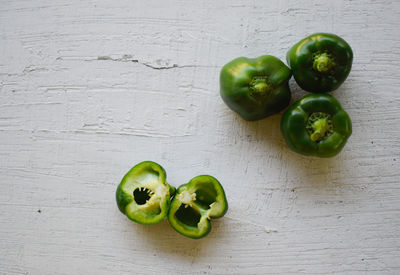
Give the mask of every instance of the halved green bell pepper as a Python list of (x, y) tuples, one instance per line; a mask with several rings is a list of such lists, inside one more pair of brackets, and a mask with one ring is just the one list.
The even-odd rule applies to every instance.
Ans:
[(226, 64), (222, 69), (220, 75), (220, 93), (223, 100), (229, 108), (236, 112), (243, 118), (250, 121), (258, 120), (279, 112), (289, 105), (291, 94), (288, 84), (288, 82), (292, 74), (290, 70), (282, 61), (272, 55), (267, 55), (252, 59), (244, 57), (237, 58)]
[(283, 114), (281, 122), (281, 130), (287, 143), (292, 150), (300, 154), (321, 157), (332, 157), (339, 153), (346, 143), (352, 132), (352, 124), (349, 116), (342, 108), (339, 102), (332, 96), (328, 94), (309, 94), (296, 102)]
[(185, 236), (196, 239), (204, 237), (210, 232), (211, 228), (210, 219), (222, 217), (227, 211), (228, 205), (223, 187), (216, 178), (206, 175), (202, 175), (194, 178), (187, 183), (179, 187), (172, 201), (168, 217), (169, 222), (176, 231)]
[(294, 78), (300, 87), (308, 92), (323, 93), (332, 91), (338, 88), (345, 80), (349, 74), (352, 66), (353, 54), (352, 50), (348, 43), (337, 35), (325, 33), (316, 33), (305, 38), (294, 45), (287, 53), (287, 62), (293, 73)]
[(134, 166), (123, 178), (116, 191), (116, 199), (118, 207), (122, 213), (123, 213), (131, 220), (141, 224), (154, 224), (164, 220), (167, 216), (170, 205), (170, 197), (175, 193), (175, 188), (169, 185), (166, 181), (166, 171), (158, 164), (151, 161), (144, 161)]

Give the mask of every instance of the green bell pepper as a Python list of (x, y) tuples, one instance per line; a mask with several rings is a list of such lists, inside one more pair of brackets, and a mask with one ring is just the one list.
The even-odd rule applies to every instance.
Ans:
[(210, 232), (211, 228), (210, 219), (221, 217), (227, 212), (228, 206), (224, 190), (218, 180), (211, 176), (206, 175), (202, 175), (194, 178), (187, 183), (179, 187), (172, 201), (168, 217), (169, 223), (176, 231), (185, 236), (196, 239), (204, 237)]
[(281, 122), (281, 130), (286, 141), (290, 148), (296, 152), (304, 155), (308, 155), (320, 157), (333, 157), (341, 151), (352, 132), (352, 126), (350, 118), (347, 113), (343, 110), (339, 102), (332, 96), (328, 94), (309, 94), (296, 102), (284, 113)]
[(289, 105), (291, 94), (288, 84), (288, 82), (292, 74), (289, 68), (280, 60), (274, 56), (266, 55), (251, 59), (244, 57), (237, 58), (226, 64), (222, 69), (220, 75), (220, 93), (223, 100), (229, 108), (236, 112), (243, 118), (250, 121), (258, 120), (279, 112)]
[(291, 67), (295, 80), (301, 88), (309, 92), (322, 93), (333, 91), (339, 87), (345, 80), (349, 74), (352, 66), (353, 54), (352, 50), (348, 43), (338, 36), (326, 33), (317, 33), (309, 36), (300, 41), (291, 48), (287, 54), (287, 64)]
[(170, 197), (175, 193), (175, 188), (169, 185), (166, 181), (166, 171), (158, 164), (151, 161), (144, 161), (134, 166), (123, 178), (116, 191), (116, 199), (118, 207), (122, 213), (123, 213), (131, 220), (141, 224), (154, 224), (164, 220), (167, 216), (170, 205)]

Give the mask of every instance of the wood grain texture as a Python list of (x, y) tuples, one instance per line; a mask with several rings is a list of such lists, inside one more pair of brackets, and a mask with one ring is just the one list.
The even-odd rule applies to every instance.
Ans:
[[(0, 11), (0, 274), (375, 274), (400, 274), (400, 31), (400, 1), (371, 1), (182, 1), (20, 1), (2, 0)], [(341, 36), (352, 46), (355, 56), (352, 72), (342, 87), (332, 93), (349, 113), (353, 122), (353, 134), (342, 153), (331, 159), (306, 158), (291, 152), (285, 144), (279, 129), (280, 114), (252, 124), (242, 120), (225, 106), (219, 95), (219, 70), (225, 63), (239, 56), (255, 57), (267, 53), (283, 59), (290, 46), (305, 36), (317, 31), (332, 32)], [(193, 240), (180, 236), (165, 222), (152, 226), (141, 226), (128, 221), (117, 209), (114, 196), (116, 187), (124, 174), (135, 164), (144, 160), (155, 160), (166, 169), (170, 184), (177, 186), (200, 174), (211, 174), (218, 178), (225, 188), (230, 207), (225, 218), (214, 221), (211, 234), (203, 240)], [(304, 94), (291, 79), (294, 100)]]

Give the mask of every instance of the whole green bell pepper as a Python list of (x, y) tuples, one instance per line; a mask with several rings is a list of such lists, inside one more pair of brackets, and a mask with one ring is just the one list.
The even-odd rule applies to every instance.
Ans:
[(291, 48), (287, 54), (287, 62), (293, 73), (294, 78), (301, 88), (309, 92), (323, 93), (332, 91), (338, 88), (345, 80), (349, 74), (352, 66), (353, 54), (352, 50), (348, 43), (338, 36), (333, 34), (323, 33), (317, 33), (309, 36), (300, 41)]
[(290, 148), (296, 152), (305, 155), (321, 157), (333, 157), (341, 151), (352, 132), (352, 126), (350, 118), (347, 113), (343, 110), (339, 102), (332, 96), (328, 94), (309, 94), (296, 102), (284, 113), (281, 122), (281, 130), (286, 141)]
[(116, 199), (118, 207), (122, 213), (123, 213), (131, 220), (141, 224), (154, 224), (164, 220), (167, 216), (170, 205), (170, 197), (175, 193), (175, 188), (169, 185), (166, 181), (166, 171), (158, 164), (151, 161), (144, 161), (134, 166), (123, 178), (116, 191)]
[(206, 175), (202, 175), (194, 178), (187, 183), (181, 186), (177, 189), (176, 194), (172, 200), (168, 218), (170, 225), (178, 232), (184, 236), (197, 239), (205, 236), (210, 232), (211, 228), (210, 219), (221, 217), (227, 212), (228, 206), (224, 190), (218, 180), (211, 176)]
[(226, 64), (222, 69), (220, 75), (220, 93), (223, 100), (232, 110), (236, 112), (243, 118), (250, 121), (258, 120), (279, 112), (285, 108), (289, 104), (291, 97), (291, 93), (288, 84), (288, 82), (292, 74), (290, 70), (282, 61), (275, 57), (270, 55), (267, 55), (252, 59), (244, 57), (237, 58)]

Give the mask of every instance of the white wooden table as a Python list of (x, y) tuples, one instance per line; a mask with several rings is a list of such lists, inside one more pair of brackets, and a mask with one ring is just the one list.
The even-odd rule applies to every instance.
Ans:
[[(0, 10), (0, 274), (301, 274), (400, 274), (400, 8), (400, 1), (210, 1), (73, 1), (69, 0), (25, 1), (3, 0)], [(319, 31), (339, 34), (352, 46), (354, 53), (353, 68), (347, 81), (333, 94), (348, 112), (353, 120), (353, 134), (342, 153), (331, 159), (308, 158), (289, 151), (279, 130), (281, 114), (250, 124), (228, 109), (219, 96), (219, 71), (224, 64), (236, 57), (272, 54), (284, 60), (287, 51), (293, 44), (307, 35)], [(212, 232), (204, 239), (192, 240), (179, 235), (165, 222), (152, 226), (142, 226), (131, 222), (117, 210), (114, 192), (123, 175), (135, 164), (144, 160), (155, 160), (166, 169), (169, 183), (177, 187), (198, 174), (211, 174), (218, 178), (225, 188), (230, 208), (225, 218), (213, 222)], [(304, 94), (291, 79), (293, 101)]]

